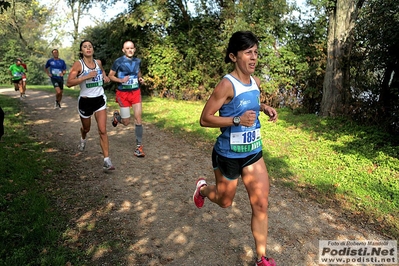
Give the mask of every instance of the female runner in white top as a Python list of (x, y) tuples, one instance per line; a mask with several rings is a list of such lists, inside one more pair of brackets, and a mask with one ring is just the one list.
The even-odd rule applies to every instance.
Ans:
[(91, 124), (91, 117), (93, 114), (97, 122), (98, 131), (100, 136), (100, 144), (104, 158), (103, 170), (114, 170), (115, 168), (112, 164), (109, 155), (109, 144), (106, 126), (107, 119), (106, 106), (107, 99), (102, 86), (104, 82), (109, 82), (110, 80), (106, 75), (100, 60), (95, 60), (93, 56), (94, 50), (92, 42), (87, 40), (83, 40), (80, 45), (80, 60), (74, 63), (70, 71), (67, 82), (67, 86), (70, 87), (80, 85), (80, 95), (78, 101), (78, 110), (82, 124), (81, 130), (81, 140), (79, 146), (80, 151), (84, 151), (86, 144), (86, 138), (87, 134), (90, 130)]

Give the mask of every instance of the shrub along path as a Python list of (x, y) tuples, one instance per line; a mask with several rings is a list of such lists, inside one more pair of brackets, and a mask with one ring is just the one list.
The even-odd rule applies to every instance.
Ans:
[[(244, 186), (240, 183), (233, 206), (224, 210), (206, 200), (203, 210), (196, 209), (192, 202), (192, 194), (197, 176), (205, 176), (212, 184), (213, 176), (210, 158), (211, 149), (202, 150), (168, 133), (162, 131), (150, 124), (144, 124), (144, 144), (145, 158), (137, 158), (133, 155), (134, 145), (134, 127), (118, 125), (115, 129), (108, 123), (111, 159), (117, 170), (105, 174), (102, 169), (102, 159), (95, 119), (92, 120), (92, 129), (88, 136), (87, 150), (81, 153), (77, 151), (80, 123), (76, 108), (77, 99), (64, 96), (61, 110), (54, 110), (54, 94), (41, 91), (28, 91), (28, 97), (23, 100), (23, 111), (28, 117), (32, 137), (51, 144), (53, 149), (44, 151), (50, 153), (64, 166), (62, 171), (54, 171), (53, 193), (54, 203), (69, 218), (69, 224), (65, 225), (65, 238), (60, 241), (71, 248), (83, 251), (87, 254), (77, 265), (83, 261), (90, 265), (254, 265), (254, 245), (250, 229), (251, 210)], [(365, 228), (359, 227), (347, 220), (334, 208), (327, 209), (287, 188), (274, 185), (272, 179), (269, 213), (268, 255), (273, 257), (279, 266), (318, 265), (319, 240), (378, 240), (387, 238)], [(16, 93), (10, 90), (2, 93), (17, 97)], [(113, 111), (109, 109), (109, 121)]]

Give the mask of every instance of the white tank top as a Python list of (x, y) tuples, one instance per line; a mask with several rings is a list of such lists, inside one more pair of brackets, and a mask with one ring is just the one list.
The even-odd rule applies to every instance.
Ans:
[(89, 72), (93, 71), (97, 71), (97, 75), (94, 78), (85, 80), (84, 82), (80, 83), (80, 96), (87, 97), (91, 98), (100, 96), (104, 94), (103, 83), (103, 73), (96, 60), (94, 60), (95, 64), (95, 68), (93, 69), (89, 68), (84, 62), (83, 59), (78, 60), (80, 61), (82, 68), (82, 72), (77, 76), (78, 78), (87, 75)]

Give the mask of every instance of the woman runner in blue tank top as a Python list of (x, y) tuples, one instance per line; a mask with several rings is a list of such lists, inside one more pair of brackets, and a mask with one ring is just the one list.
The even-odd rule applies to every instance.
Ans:
[(255, 243), (257, 257), (255, 265), (264, 266), (276, 266), (274, 259), (266, 257), (268, 225), (268, 213), (269, 179), (267, 169), (262, 154), (262, 137), (260, 133), (260, 123), (258, 117), (262, 112), (269, 116), (274, 123), (277, 119), (277, 113), (275, 109), (260, 102), (260, 79), (251, 75), (254, 73), (258, 57), (258, 39), (254, 34), (248, 31), (240, 31), (233, 34), (230, 39), (226, 54), (225, 62), (234, 64), (234, 70), (221, 80), (206, 103), (201, 114), (200, 123), (202, 127), (218, 127), (221, 131), (214, 146), (212, 157), (216, 185), (208, 185), (203, 177), (198, 179), (193, 197), (193, 201), (198, 208), (203, 208), (205, 197), (222, 208), (231, 207), (236, 191), (240, 175), (247, 191), (252, 209), (251, 228)]

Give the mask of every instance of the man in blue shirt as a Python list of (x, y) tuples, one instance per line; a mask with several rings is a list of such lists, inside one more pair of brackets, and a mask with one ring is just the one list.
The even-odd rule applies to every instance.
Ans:
[(66, 66), (65, 61), (59, 58), (59, 52), (57, 49), (53, 49), (52, 52), (53, 58), (50, 59), (46, 62), (45, 69), (46, 74), (50, 77), (52, 83), (56, 91), (56, 99), (54, 107), (55, 109), (57, 108), (61, 109), (61, 102), (63, 91), (64, 80), (63, 77), (66, 72)]

